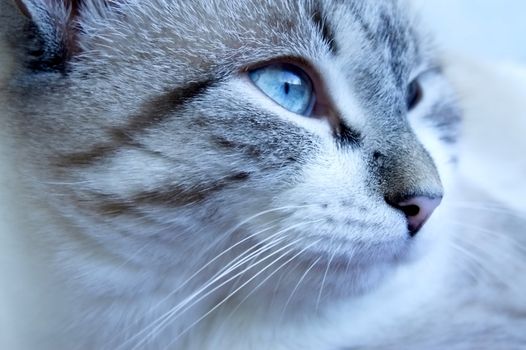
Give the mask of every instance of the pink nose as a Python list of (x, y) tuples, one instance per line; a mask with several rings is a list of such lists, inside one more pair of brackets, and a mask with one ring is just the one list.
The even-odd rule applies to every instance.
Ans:
[(442, 197), (414, 196), (398, 203), (392, 205), (403, 212), (407, 219), (409, 232), (411, 236), (415, 236), (439, 205), (441, 203)]

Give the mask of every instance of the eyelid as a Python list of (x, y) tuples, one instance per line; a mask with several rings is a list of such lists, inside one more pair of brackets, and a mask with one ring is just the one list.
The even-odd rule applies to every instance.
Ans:
[(261, 60), (256, 62), (252, 64), (248, 64), (241, 69), (241, 72), (244, 73), (271, 65), (280, 63), (289, 64), (296, 66), (302, 69), (307, 73), (310, 74), (310, 69), (312, 66), (310, 62), (304, 58), (295, 56), (285, 55), (287, 56), (279, 56)]
[(431, 65), (427, 66), (421, 66), (417, 69), (415, 71), (409, 78), (409, 82), (411, 82), (416, 79), (424, 78), (428, 76), (442, 75), (443, 73), (443, 67), (439, 65)]

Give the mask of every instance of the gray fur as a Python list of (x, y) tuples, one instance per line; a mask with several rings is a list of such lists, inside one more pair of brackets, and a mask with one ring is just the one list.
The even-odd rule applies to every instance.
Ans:
[[(444, 191), (441, 178), (450, 164), (438, 162), (438, 154), (445, 151), (447, 161), (454, 157), (460, 117), (454, 94), (441, 72), (433, 49), (404, 6), (397, 1), (204, 1), (84, 1), (80, 7), (50, 6), (59, 2), (24, 1), (32, 19), (23, 19), (8, 0), (2, 0), (2, 36), (9, 38), (9, 54), (19, 58), (2, 92), (9, 102), (3, 124), (11, 130), (17, 147), (17, 158), (35, 202), (44, 202), (51, 215), (39, 232), (30, 232), (53, 240), (54, 272), (70, 296), (72, 330), (63, 337), (80, 342), (79, 348), (218, 348), (301, 348), (302, 339), (292, 340), (283, 335), (270, 336), (277, 322), (309, 329), (300, 319), (324, 320), (340, 302), (361, 300), (395, 272), (412, 264), (412, 248), (421, 242), (407, 236), (404, 216), (386, 203), (412, 195), (441, 196)], [(445, 318), (431, 316), (441, 310), (469, 309), (466, 299), (445, 294), (429, 301), (427, 315), (400, 315), (413, 328), (362, 339), (331, 340), (311, 348), (320, 349), (347, 346), (363, 349), (481, 349), (482, 344), (501, 344), (503, 349), (516, 349), (526, 344), (516, 325), (524, 323), (523, 305), (511, 306), (517, 317), (504, 310), (486, 310), (490, 303), (475, 301), (488, 321), (468, 318), (464, 323), (479, 322), (472, 328), (461, 324), (449, 327)], [(291, 57), (312, 67), (322, 79), (341, 131), (326, 136), (283, 117), (282, 113), (263, 106), (242, 88), (247, 69), (263, 62)], [(244, 252), (261, 246), (279, 230), (289, 232), (274, 247), (253, 257), (264, 262), (280, 257), (268, 271), (263, 263), (231, 280), (227, 279), (247, 266), (243, 265), (223, 277), (224, 282), (182, 316), (159, 326), (159, 333), (145, 338), (140, 332), (159, 321), (159, 317), (184, 300)], [(409, 113), (406, 107), (406, 86), (423, 69), (440, 87), (429, 104)], [(233, 328), (247, 318), (247, 342), (232, 341)], [(419, 134), (429, 130), (441, 149), (433, 150)], [(187, 328), (224, 300), (223, 307), (187, 332)], [(185, 281), (219, 254), (219, 258), (185, 286)], [(284, 208), (258, 217), (240, 226), (242, 221), (278, 207)], [(289, 298), (299, 279), (298, 298)], [(509, 337), (502, 341), (500, 332), (509, 326)], [(288, 301), (285, 316), (279, 314)], [(205, 343), (207, 335), (217, 343)], [(460, 285), (467, 283), (459, 272)], [(264, 230), (259, 237), (249, 235)]]

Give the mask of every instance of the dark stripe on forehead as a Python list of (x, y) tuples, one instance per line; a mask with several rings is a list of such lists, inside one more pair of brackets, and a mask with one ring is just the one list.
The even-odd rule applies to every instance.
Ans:
[(87, 150), (63, 155), (58, 158), (57, 165), (60, 167), (66, 167), (87, 166), (99, 161), (116, 151), (123, 146), (138, 147), (142, 146), (134, 140), (134, 135), (143, 131), (143, 130), (162, 122), (175, 111), (205, 92), (214, 82), (210, 80), (190, 83), (184, 86), (166, 93), (153, 99), (144, 106), (142, 111), (136, 115), (131, 117), (127, 124), (121, 127), (112, 128), (108, 130), (109, 139), (103, 143), (93, 146)]
[(377, 46), (377, 39), (376, 32), (371, 28), (370, 24), (366, 21), (365, 16), (361, 7), (354, 5), (348, 6), (354, 18), (359, 25), (366, 39), (375, 46)]
[(313, 11), (312, 15), (312, 19), (314, 23), (320, 32), (324, 41), (328, 44), (331, 51), (335, 55), (338, 51), (338, 47), (336, 42), (334, 33), (332, 29), (327, 21), (326, 17), (323, 15), (321, 7), (318, 5)]
[(394, 3), (389, 5), (380, 6), (375, 16), (375, 21), (371, 22), (371, 15), (366, 13), (366, 8), (359, 6), (351, 6), (350, 10), (360, 27), (363, 34), (373, 49), (378, 51), (378, 57), (382, 57), (384, 49), (388, 49), (389, 55), (383, 63), (389, 66), (390, 70), (395, 81), (396, 86), (401, 89), (404, 85), (404, 72), (408, 68), (407, 55), (417, 50), (415, 43), (415, 39), (411, 32), (411, 29)]

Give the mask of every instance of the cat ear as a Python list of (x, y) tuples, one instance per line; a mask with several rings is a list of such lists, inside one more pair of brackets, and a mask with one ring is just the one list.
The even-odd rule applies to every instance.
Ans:
[(27, 52), (29, 56), (29, 67), (35, 70), (64, 70), (67, 62), (73, 55), (79, 51), (77, 39), (78, 33), (78, 27), (76, 21), (81, 0), (14, 0), (15, 4), (23, 15), (29, 19), (29, 24), (25, 29), (27, 41), (26, 46)]

